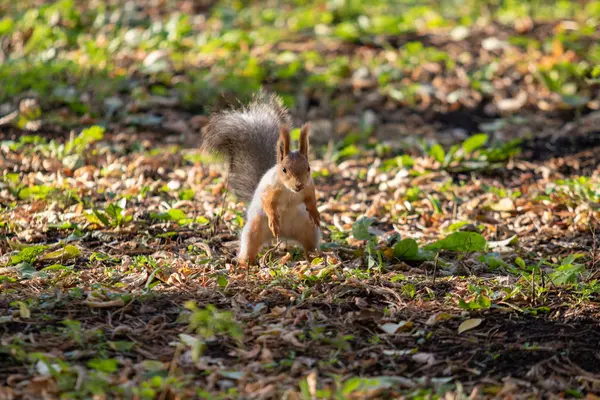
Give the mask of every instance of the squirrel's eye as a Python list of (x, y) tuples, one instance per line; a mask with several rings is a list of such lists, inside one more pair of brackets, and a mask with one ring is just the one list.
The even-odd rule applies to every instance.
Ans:
[(308, 170), (310, 173), (310, 166), (308, 166)]
[(283, 173), (286, 173), (287, 171), (285, 167), (282, 168)]

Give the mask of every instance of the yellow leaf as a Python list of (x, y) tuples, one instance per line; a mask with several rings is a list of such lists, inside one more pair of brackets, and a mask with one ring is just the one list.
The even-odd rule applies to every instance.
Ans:
[(19, 241), (19, 240), (15, 238), (7, 241), (9, 246), (12, 250), (22, 250), (28, 247), (29, 247), (33, 246), (29, 244), (24, 244)]
[(430, 316), (431, 317), (426, 321), (426, 325), (431, 326), (435, 326), (438, 322), (452, 318), (452, 315), (447, 313), (441, 312)]
[(26, 318), (24, 319), (30, 318), (31, 314), (29, 309), (25, 303), (19, 301), (18, 303), (19, 309), (19, 313), (21, 318)]
[(39, 258), (42, 260), (49, 260), (53, 261), (66, 260), (78, 257), (81, 253), (77, 247), (73, 245), (66, 245), (64, 248), (48, 253)]
[(394, 252), (393, 248), (389, 247), (386, 247), (383, 251), (384, 256), (389, 259), (393, 258)]
[(512, 199), (508, 198), (503, 198), (497, 203), (491, 205), (490, 208), (491, 210), (499, 212), (507, 212), (514, 211), (516, 208), (514, 203)]
[(466, 331), (473, 329), (477, 327), (481, 324), (483, 320), (479, 318), (473, 318), (475, 319), (470, 319), (463, 321), (460, 325), (458, 329), (458, 333), (460, 334)]

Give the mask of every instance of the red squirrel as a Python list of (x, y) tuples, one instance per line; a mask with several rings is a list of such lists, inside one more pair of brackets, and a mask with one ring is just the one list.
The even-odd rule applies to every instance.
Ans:
[(319, 253), (320, 231), (320, 215), (317, 209), (315, 190), (308, 159), (310, 125), (306, 123), (301, 127), (298, 150), (290, 151), (290, 134), (291, 118), (280, 97), (259, 91), (248, 106), (213, 114), (203, 131), (203, 149), (224, 156), (229, 170), (229, 183), (232, 191), (240, 200), (249, 201), (246, 222), (241, 234), (241, 242), (238, 258), (239, 263), (243, 265), (253, 264), (260, 249), (274, 238), (293, 240), (302, 245), (306, 259), (310, 261), (310, 251), (315, 250)]

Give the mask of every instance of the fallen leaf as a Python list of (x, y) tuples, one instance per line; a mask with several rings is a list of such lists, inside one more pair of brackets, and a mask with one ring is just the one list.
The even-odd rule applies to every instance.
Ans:
[(426, 325), (429, 326), (433, 326), (437, 324), (438, 322), (452, 318), (452, 315), (447, 313), (441, 312), (430, 316), (430, 318), (426, 321)]
[(414, 324), (410, 321), (403, 321), (397, 324), (391, 323), (386, 323), (382, 325), (379, 326), (379, 328), (388, 334), (394, 334), (399, 331), (401, 330), (405, 331), (411, 329), (413, 325)]
[(306, 377), (306, 379), (308, 386), (310, 395), (314, 398), (316, 397), (317, 385), (316, 373), (317, 372), (313, 371)]
[(298, 340), (296, 336), (298, 334), (302, 332), (300, 330), (296, 330), (281, 336), (282, 339), (287, 342), (299, 348), (304, 348), (305, 346), (301, 343)]
[(123, 299), (118, 299), (110, 301), (91, 301), (87, 300), (82, 303), (92, 308), (101, 308), (120, 307), (125, 305)]
[(72, 245), (66, 245), (64, 248), (53, 251), (44, 255), (40, 257), (40, 260), (53, 261), (66, 260), (75, 258), (79, 256), (82, 252), (76, 246)]
[(19, 301), (18, 303), (17, 301), (19, 308), (19, 313), (21, 318), (25, 318), (26, 319), (30, 318), (31, 314), (30, 310), (24, 302)]
[(412, 349), (408, 349), (406, 350), (383, 350), (383, 354), (385, 355), (392, 356), (405, 356), (410, 355), (413, 351)]
[(419, 353), (415, 353), (412, 357), (413, 360), (419, 363), (426, 364), (430, 365), (435, 363), (436, 359), (433, 353), (417, 352)]
[(458, 329), (458, 333), (461, 334), (466, 331), (473, 329), (477, 327), (481, 324), (483, 320), (479, 318), (473, 318), (475, 319), (470, 319), (463, 321), (460, 325)]
[(490, 205), (490, 209), (494, 211), (501, 212), (507, 212), (514, 211), (516, 208), (514, 203), (512, 199), (508, 198), (503, 198), (497, 203)]
[(488, 246), (491, 250), (492, 249), (503, 247), (507, 247), (512, 244), (516, 244), (518, 240), (518, 236), (514, 235), (509, 238), (505, 240), (499, 241), (492, 241), (488, 242)]
[(271, 314), (274, 316), (279, 316), (283, 314), (287, 309), (286, 307), (282, 307), (276, 306), (271, 309)]

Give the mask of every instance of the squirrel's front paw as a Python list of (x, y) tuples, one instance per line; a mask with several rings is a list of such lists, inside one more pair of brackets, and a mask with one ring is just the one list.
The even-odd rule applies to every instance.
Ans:
[(269, 222), (269, 227), (274, 237), (277, 238), (279, 237), (280, 229), (279, 223), (278, 219), (270, 219)]
[(317, 212), (312, 212), (314, 213), (310, 213), (310, 218), (312, 222), (317, 228), (320, 227), (320, 214)]

